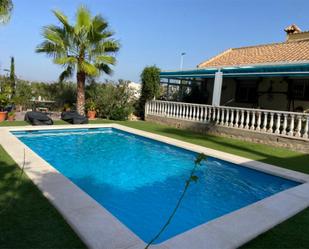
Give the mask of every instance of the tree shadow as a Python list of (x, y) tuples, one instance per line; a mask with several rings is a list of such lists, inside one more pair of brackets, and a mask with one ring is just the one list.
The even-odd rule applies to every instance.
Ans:
[(0, 236), (0, 242), (1, 248), (86, 248), (77, 236), (57, 211), (42, 194), (38, 188), (33, 184), (25, 174), (21, 174), (21, 170), (5, 152), (0, 146)]

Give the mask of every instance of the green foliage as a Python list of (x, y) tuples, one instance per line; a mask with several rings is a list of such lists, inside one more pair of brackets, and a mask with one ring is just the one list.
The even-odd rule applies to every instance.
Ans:
[(159, 96), (160, 90), (160, 70), (158, 67), (154, 66), (148, 66), (150, 67), (145, 67), (141, 75), (141, 80), (142, 84), (141, 95), (139, 103), (139, 111), (141, 116), (145, 115), (144, 114), (144, 110), (145, 104), (146, 102), (155, 98)]
[(5, 79), (1, 79), (0, 84), (0, 111), (3, 111), (6, 106), (10, 103), (10, 97), (12, 92), (11, 89), (9, 82), (4, 78)]
[(116, 120), (126, 120), (129, 114), (133, 113), (133, 92), (129, 88), (127, 83), (115, 84), (110, 83), (100, 84), (96, 83), (92, 83), (86, 87), (86, 97), (95, 103), (98, 117)]
[(89, 98), (86, 102), (86, 109), (89, 111), (96, 111), (96, 104), (94, 100), (90, 99)]
[(110, 117), (111, 120), (116, 120), (123, 121), (128, 119), (128, 117), (132, 112), (132, 108), (131, 108), (124, 106), (116, 106), (115, 108), (111, 110)]
[(76, 85), (72, 83), (68, 82), (58, 82), (49, 84), (41, 82), (31, 82), (17, 79), (16, 82), (15, 93), (12, 101), (15, 105), (19, 105), (23, 107), (23, 109), (31, 108), (32, 106), (31, 99), (38, 99), (39, 95), (40, 97), (46, 100), (51, 100), (56, 102), (51, 108), (55, 110), (59, 110), (66, 104), (73, 106), (76, 101)]
[(25, 81), (21, 80), (17, 80), (16, 84), (15, 93), (14, 98), (13, 96), (13, 101), (15, 105), (19, 105), (25, 108), (26, 109), (31, 107), (31, 105), (30, 101), (32, 97), (32, 90), (30, 82)]
[(12, 96), (14, 96), (15, 92), (16, 85), (15, 84), (16, 77), (15, 76), (15, 62), (14, 57), (11, 57), (10, 72), (10, 81), (12, 93)]
[(12, 0), (0, 0), (0, 24), (4, 24), (8, 22), (10, 20), (11, 14), (13, 10), (13, 4)]
[(97, 77), (102, 73), (111, 74), (112, 70), (110, 66), (115, 64), (116, 60), (114, 56), (119, 49), (120, 45), (113, 37), (113, 32), (110, 31), (108, 23), (100, 14), (92, 17), (89, 10), (82, 5), (77, 11), (75, 25), (70, 24), (67, 17), (61, 11), (52, 11), (62, 26), (49, 25), (44, 27), (43, 33), (44, 41), (37, 47), (36, 52), (46, 54), (52, 58), (54, 63), (66, 68), (60, 75), (60, 81), (73, 76), (74, 72), (77, 72), (78, 85), (77, 90), (78, 95), (77, 102), (77, 109), (80, 114), (84, 114), (84, 108), (85, 102), (84, 93), (85, 81), (87, 77)]

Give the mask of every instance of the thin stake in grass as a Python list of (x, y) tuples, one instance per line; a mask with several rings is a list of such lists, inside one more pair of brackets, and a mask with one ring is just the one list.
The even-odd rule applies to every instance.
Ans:
[(187, 180), (186, 181), (184, 188), (181, 195), (177, 202), (175, 207), (169, 217), (165, 224), (162, 227), (156, 236), (155, 235), (151, 241), (150, 239), (150, 241), (145, 248), (146, 249), (148, 249), (152, 243), (160, 237), (163, 232), (164, 232), (171, 222), (181, 204), (184, 197), (189, 187), (192, 182), (196, 182), (198, 181), (198, 177), (195, 173), (198, 167), (201, 165), (202, 161), (206, 161), (207, 159), (206, 155), (202, 153), (196, 157), (196, 158), (194, 162), (194, 166)]

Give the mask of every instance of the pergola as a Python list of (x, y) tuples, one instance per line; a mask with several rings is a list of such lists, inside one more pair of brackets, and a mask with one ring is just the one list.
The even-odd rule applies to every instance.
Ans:
[[(309, 61), (303, 61), (305, 62), (289, 63), (284, 63), (247, 65), (236, 66), (209, 68), (193, 69), (189, 70), (171, 71), (162, 71), (159, 78), (167, 80), (160, 83), (167, 84), (167, 87), (171, 86), (180, 86), (180, 81), (199, 82), (203, 79), (212, 78), (214, 79), (214, 85), (212, 103), (213, 106), (220, 106), (220, 102), (222, 85), (223, 79), (230, 77), (234, 78), (251, 77), (255, 77), (259, 78), (264, 77), (309, 77)], [(173, 80), (175, 82), (170, 82)]]

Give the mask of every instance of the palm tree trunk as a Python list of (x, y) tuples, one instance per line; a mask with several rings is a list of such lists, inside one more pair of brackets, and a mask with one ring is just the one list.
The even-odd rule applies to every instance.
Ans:
[(85, 115), (85, 80), (86, 78), (85, 73), (81, 72), (78, 72), (77, 75), (77, 112), (81, 115)]

